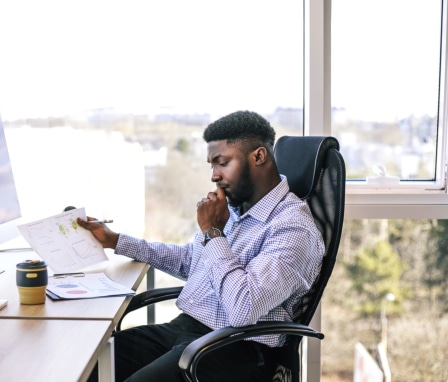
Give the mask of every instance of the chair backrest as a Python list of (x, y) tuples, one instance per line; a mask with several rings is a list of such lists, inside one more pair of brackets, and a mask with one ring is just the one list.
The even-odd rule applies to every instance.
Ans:
[[(334, 137), (312, 136), (301, 137), (291, 136), (284, 136), (278, 139), (274, 150), (276, 162), (279, 172), (287, 177), (291, 191), (302, 199), (307, 201), (313, 215), (316, 224), (322, 235), (325, 245), (325, 252), (320, 275), (295, 311), (294, 321), (298, 323), (308, 325), (313, 317), (334, 267), (338, 250), (343, 225), (345, 201), (345, 166), (343, 158), (339, 151), (339, 143)], [(299, 340), (288, 345), (294, 348), (298, 347)], [(297, 352), (290, 361), (295, 363), (297, 358)]]

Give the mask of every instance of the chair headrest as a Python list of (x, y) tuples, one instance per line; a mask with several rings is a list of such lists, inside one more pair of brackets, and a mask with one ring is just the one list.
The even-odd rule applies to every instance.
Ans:
[(321, 168), (325, 165), (326, 154), (329, 149), (333, 148), (339, 151), (339, 143), (334, 137), (318, 136), (282, 136), (277, 141), (274, 150), (274, 155), (279, 173), (287, 177), (290, 189), (293, 192), (302, 199), (306, 199), (313, 190), (316, 185), (319, 178)]

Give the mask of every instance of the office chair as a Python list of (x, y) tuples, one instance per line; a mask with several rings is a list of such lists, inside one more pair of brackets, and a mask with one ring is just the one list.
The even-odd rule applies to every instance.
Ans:
[[(196, 375), (199, 362), (204, 355), (222, 346), (251, 337), (269, 334), (285, 334), (287, 339), (286, 344), (274, 352), (278, 366), (273, 377), (273, 382), (298, 382), (300, 378), (299, 346), (303, 336), (323, 339), (324, 335), (308, 326), (317, 308), (334, 266), (338, 250), (343, 224), (345, 200), (345, 163), (339, 151), (339, 142), (332, 137), (309, 136), (305, 137), (283, 136), (277, 142), (274, 150), (278, 171), (287, 177), (291, 191), (308, 203), (316, 224), (322, 235), (326, 248), (319, 277), (315, 282), (296, 308), (292, 322), (265, 321), (244, 327), (228, 327), (216, 330), (192, 342), (184, 351), (179, 362), (179, 366), (186, 381), (193, 382), (198, 380)], [(183, 287), (175, 287), (150, 290), (134, 296), (117, 326), (117, 330), (120, 330), (122, 320), (127, 313), (148, 305), (177, 297)]]

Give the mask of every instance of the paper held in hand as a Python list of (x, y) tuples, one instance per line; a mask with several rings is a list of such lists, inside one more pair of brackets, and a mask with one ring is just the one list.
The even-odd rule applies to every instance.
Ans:
[(47, 264), (55, 273), (68, 273), (79, 270), (91, 265), (108, 260), (105, 252), (101, 244), (89, 231), (84, 229), (77, 224), (77, 218), (79, 217), (86, 220), (85, 208), (80, 208), (67, 211), (60, 214), (18, 226), (19, 231), (32, 248)]

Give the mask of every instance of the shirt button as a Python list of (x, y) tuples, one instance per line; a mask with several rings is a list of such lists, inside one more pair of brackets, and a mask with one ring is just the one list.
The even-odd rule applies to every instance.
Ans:
[(194, 300), (193, 299), (189, 299), (189, 303), (192, 304), (194, 303)]

